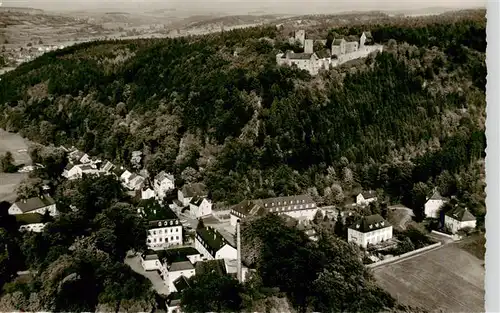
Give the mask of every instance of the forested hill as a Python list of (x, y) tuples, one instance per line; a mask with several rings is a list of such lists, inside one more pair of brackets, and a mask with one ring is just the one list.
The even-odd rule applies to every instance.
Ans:
[(322, 29), (317, 33), (348, 35), (359, 35), (362, 30), (370, 30), (374, 41), (385, 45), (385, 53), (311, 77), (307, 72), (274, 65), (277, 51), (291, 48), (287, 42), (288, 33), (282, 33), (275, 27), (244, 29), (198, 37), (156, 40), (113, 41), (88, 43), (49, 53), (4, 75), (0, 83), (1, 127), (45, 144), (73, 144), (92, 154), (98, 154), (122, 164), (129, 165), (132, 150), (142, 150), (146, 156), (142, 164), (153, 174), (163, 169), (174, 172), (181, 181), (204, 181), (208, 186), (213, 200), (234, 203), (244, 198), (291, 194), (308, 191), (327, 203), (342, 203), (355, 189), (382, 188), (392, 200), (420, 208), (422, 199), (434, 187), (439, 187), (444, 195), (456, 195), (479, 213), (484, 213), (484, 189), (480, 181), (483, 174), (486, 70), (485, 59), (486, 36), (484, 11), (472, 11), (435, 17), (397, 20), (375, 25), (356, 25), (351, 28)]

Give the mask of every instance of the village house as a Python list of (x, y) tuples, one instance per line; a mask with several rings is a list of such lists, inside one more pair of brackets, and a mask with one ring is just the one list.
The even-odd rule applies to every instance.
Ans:
[(138, 213), (148, 220), (148, 229), (147, 246), (154, 250), (164, 249), (170, 246), (181, 245), (183, 244), (182, 226), (177, 216), (170, 208), (162, 206), (152, 198), (147, 200), (142, 200), (138, 206)]
[(62, 176), (68, 179), (69, 180), (81, 179), (85, 173), (86, 176), (87, 175), (99, 175), (99, 171), (96, 165), (92, 164), (82, 164), (72, 165), (68, 164), (68, 165), (63, 172)]
[(211, 227), (205, 227), (201, 228), (197, 228), (195, 238), (195, 248), (201, 253), (201, 257), (203, 260), (226, 259), (237, 259), (237, 253), (236, 246), (221, 235), (218, 231)]
[(85, 163), (80, 161), (83, 160), (81, 159), (85, 160), (89, 157), (83, 152), (79, 150), (74, 149), (68, 154), (68, 158), (71, 163), (77, 163), (75, 164), (81, 163)]
[(111, 163), (111, 162), (107, 161), (106, 162), (102, 167), (101, 165), (100, 171), (104, 173), (108, 173), (112, 171), (115, 166)]
[(272, 213), (280, 215), (285, 214), (294, 218), (304, 218), (308, 220), (312, 220), (317, 212), (318, 210), (316, 203), (309, 195), (304, 194), (304, 195), (291, 196), (253, 200), (245, 200), (232, 207), (230, 213), (230, 221), (232, 226), (236, 226), (237, 219), (243, 219), (254, 216), (261, 216), (268, 213)]
[(14, 215), (30, 213), (38, 213), (43, 215), (47, 210), (51, 216), (56, 216), (58, 213), (56, 209), (56, 203), (50, 195), (46, 194), (47, 195), (42, 195), (38, 197), (35, 197), (18, 201), (11, 205), (8, 211), (10, 215)]
[(162, 268), (162, 276), (167, 286), (170, 293), (178, 291), (175, 285), (186, 283), (187, 279), (195, 275), (195, 267), (188, 259), (184, 260), (177, 261), (170, 263), (166, 262)]
[(156, 192), (156, 198), (159, 200), (163, 200), (165, 197), (168, 191), (175, 189), (175, 183), (174, 176), (171, 174), (165, 172), (165, 171), (161, 171), (154, 179), (154, 185), (153, 183), (155, 194)]
[(145, 181), (145, 178), (141, 176), (136, 174), (132, 174), (124, 184), (127, 189), (134, 191), (141, 190)]
[(152, 250), (148, 250), (143, 253), (142, 253), (140, 257), (140, 261), (142, 266), (145, 271), (161, 271), (162, 265), (162, 264), (156, 252)]
[(365, 248), (369, 245), (375, 245), (381, 242), (392, 239), (393, 235), (393, 227), (378, 214), (368, 216), (364, 216), (355, 221), (352, 225), (348, 226), (348, 242), (353, 242), (362, 247)]
[(444, 222), (446, 228), (453, 234), (457, 233), (461, 229), (469, 228), (474, 229), (476, 226), (477, 221), (475, 216), (466, 208), (462, 207), (455, 207), (454, 209), (449, 211), (445, 213)]
[(433, 194), (429, 197), (426, 200), (424, 207), (425, 216), (429, 218), (439, 218), (441, 208), (442, 208), (444, 204), (448, 202), (448, 199), (442, 197), (438, 190), (434, 188)]
[(15, 215), (16, 220), (19, 226), (19, 231), (21, 232), (25, 231), (40, 232), (42, 231), (46, 224), (46, 221), (44, 221), (44, 217), (42, 214), (38, 213), (28, 213), (24, 214), (21, 214)]
[(196, 196), (194, 197), (193, 197), (189, 203), (189, 213), (191, 217), (191, 218), (196, 219), (207, 216), (211, 214), (212, 214), (212, 202), (206, 198)]
[(143, 186), (143, 187), (140, 192), (141, 192), (141, 199), (144, 200), (155, 198), (155, 191), (148, 186)]
[(184, 207), (188, 206), (192, 199), (193, 198), (197, 196), (198, 197), (204, 198), (208, 196), (208, 192), (205, 185), (202, 183), (194, 183), (192, 184), (187, 184), (182, 187), (182, 189), (178, 190), (178, 201), (183, 204), (181, 205)]
[(356, 204), (359, 205), (367, 205), (372, 202), (377, 201), (377, 194), (375, 191), (372, 190), (368, 191), (359, 193), (356, 197)]
[(181, 296), (180, 292), (175, 292), (177, 293), (173, 293), (169, 294), (165, 302), (165, 308), (167, 313), (181, 313), (181, 306), (180, 308), (181, 302)]

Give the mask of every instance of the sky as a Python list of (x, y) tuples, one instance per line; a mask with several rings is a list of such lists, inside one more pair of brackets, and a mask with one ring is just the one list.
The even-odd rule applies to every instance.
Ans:
[(88, 0), (84, 1), (78, 0), (0, 0), (4, 6), (27, 7), (37, 8), (51, 11), (86, 10), (93, 10), (100, 9), (122, 11), (145, 11), (157, 9), (166, 9), (193, 10), (193, 14), (200, 11), (218, 13), (223, 12), (231, 14), (243, 14), (258, 11), (270, 13), (296, 14), (331, 13), (355, 10), (359, 11), (372, 10), (391, 10), (418, 9), (431, 7), (464, 8), (486, 6), (486, 0), (328, 0), (228, 0)]

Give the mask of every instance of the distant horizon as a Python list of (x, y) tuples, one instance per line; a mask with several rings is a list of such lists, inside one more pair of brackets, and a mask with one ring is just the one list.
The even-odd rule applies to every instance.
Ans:
[(338, 0), (332, 3), (319, 0), (311, 0), (307, 2), (286, 0), (260, 1), (249, 2), (238, 0), (218, 0), (210, 1), (210, 8), (205, 8), (207, 0), (191, 0), (187, 1), (175, 0), (167, 2), (156, 0), (143, 1), (137, 0), (114, 0), (102, 1), (92, 0), (76, 3), (63, 0), (4, 0), (1, 8), (15, 8), (40, 9), (49, 12), (63, 12), (88, 11), (89, 13), (104, 12), (144, 13), (149, 11), (164, 10), (178, 11), (180, 13), (195, 15), (200, 14), (242, 15), (285, 14), (298, 15), (346, 13), (351, 12), (383, 11), (406, 12), (410, 11), (440, 9), (449, 10), (472, 9), (486, 9), (486, 1), (478, 0), (459, 1), (453, 0), (437, 0), (432, 2), (409, 0), (398, 2), (379, 0), (368, 0), (356, 1)]

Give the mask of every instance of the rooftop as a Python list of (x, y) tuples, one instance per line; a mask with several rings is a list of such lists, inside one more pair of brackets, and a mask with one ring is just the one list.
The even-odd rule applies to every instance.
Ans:
[(377, 195), (376, 191), (370, 190), (371, 191), (367, 191), (361, 192), (361, 193), (364, 199), (371, 199), (377, 197)]
[(191, 204), (198, 207), (199, 206), (200, 206), (204, 199), (204, 198), (197, 196), (195, 196), (195, 198), (194, 196), (190, 202), (190, 204)]
[(149, 199), (141, 200), (137, 206), (137, 208), (141, 208), (144, 212), (146, 218), (150, 221), (165, 220), (169, 220), (178, 219), (177, 215), (172, 211), (169, 207), (160, 205), (154, 198)]
[(187, 278), (184, 276), (182, 275), (176, 279), (173, 283), (178, 292), (183, 292), (181, 291), (189, 287), (189, 282)]
[(289, 59), (300, 60), (309, 60), (312, 56), (315, 53), (299, 53), (289, 52), (285, 54), (285, 57)]
[(282, 207), (294, 205), (315, 204), (314, 200), (308, 195), (305, 194), (301, 195), (278, 197), (264, 199), (250, 200), (245, 200), (236, 205), (232, 207), (232, 209), (246, 216), (254, 216), (263, 215), (268, 212), (272, 208)]
[(200, 228), (196, 229), (196, 233), (197, 233), (203, 242), (215, 252), (222, 248), (225, 244), (230, 244), (218, 231), (210, 227), (203, 227), (205, 228)]
[(15, 202), (15, 203), (20, 210), (24, 213), (26, 213), (32, 211), (49, 206), (55, 204), (55, 202), (50, 195), (43, 195), (39, 197), (35, 197), (28, 199)]
[(174, 180), (174, 176), (172, 174), (168, 173), (164, 172), (166, 171), (161, 171), (159, 174), (158, 173), (154, 179), (154, 180), (159, 181), (163, 181), (164, 179), (168, 179), (173, 182)]
[(198, 275), (210, 272), (215, 272), (219, 274), (220, 275), (225, 275), (226, 273), (225, 261), (222, 259), (218, 259), (216, 260), (212, 260), (201, 262), (197, 262), (196, 265), (196, 275)]
[(177, 262), (171, 263), (169, 268), (168, 269), (169, 272), (180, 271), (189, 270), (194, 269), (194, 268), (193, 264), (189, 261), (179, 261), (181, 262)]
[(38, 213), (28, 213), (26, 214), (21, 214), (15, 215), (16, 221), (21, 225), (26, 225), (31, 224), (42, 223), (43, 217), (43, 215)]
[(458, 207), (445, 213), (445, 215), (446, 215), (458, 221), (462, 222), (471, 221), (475, 221), (476, 219), (472, 213), (466, 208), (460, 207)]
[(440, 194), (438, 190), (434, 190), (432, 195), (426, 200), (441, 200), (446, 201), (447, 199)]
[(352, 225), (349, 226), (349, 228), (365, 233), (373, 231), (391, 226), (388, 222), (383, 219), (379, 214), (376, 214), (368, 216), (364, 216), (355, 221)]

